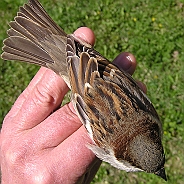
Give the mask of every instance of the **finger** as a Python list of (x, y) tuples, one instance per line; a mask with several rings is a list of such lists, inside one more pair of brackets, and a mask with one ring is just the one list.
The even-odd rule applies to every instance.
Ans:
[(52, 148), (57, 146), (66, 139), (70, 136), (82, 126), (82, 124), (75, 112), (72, 102), (69, 102), (71, 103), (65, 105), (57, 110), (44, 120), (44, 121), (33, 128), (27, 133), (27, 136), (30, 141), (34, 146), (34, 150), (41, 149), (45, 149)]
[[(67, 91), (68, 91), (68, 88), (63, 79), (52, 71), (48, 69), (42, 68), (41, 68), (32, 81), (25, 90), (19, 97), (10, 111), (7, 115), (4, 123), (9, 122), (14, 127), (14, 131), (19, 130), (29, 129), (35, 126), (45, 119), (54, 109), (58, 107)], [(12, 120), (8, 119), (11, 118)]]
[(140, 81), (136, 80), (137, 83), (141, 89), (146, 95), (147, 92), (147, 88), (145, 84)]
[(35, 76), (30, 83), (27, 89), (23, 92), (24, 94), (24, 98), (22, 98), (21, 94), (15, 102), (11, 110), (8, 114), (8, 116), (12, 117), (16, 116), (19, 111), (22, 107), (22, 105), (24, 102), (26, 98), (31, 92), (33, 89), (41, 79), (43, 76), (45, 72), (46, 71), (42, 68), (43, 69), (39, 69), (43, 71), (39, 71), (39, 75)]
[[(42, 150), (40, 157), (41, 159), (41, 163), (38, 159), (35, 164), (35, 159), (31, 159), (25, 160), (29, 163), (27, 169), (24, 169), (24, 174), (29, 177), (26, 178), (31, 181), (33, 181), (30, 179), (41, 179), (40, 181), (44, 180), (51, 183), (49, 176), (56, 178), (57, 183), (63, 183), (67, 184), (74, 183), (87, 171), (90, 165), (94, 161), (96, 157), (95, 156), (86, 146), (86, 144), (91, 143), (91, 140), (86, 131), (83, 125), (78, 130), (59, 145), (53, 148), (49, 148)], [(44, 168), (44, 173), (48, 173), (49, 171), (49, 175), (44, 175), (44, 178), (43, 175), (43, 170)], [(32, 149), (31, 153), (36, 153)], [(28, 156), (24, 158), (29, 158), (30, 154)], [(36, 164), (36, 174), (35, 171), (35, 166)], [(40, 153), (35, 157), (38, 158), (39, 154)], [(26, 151), (25, 155), (27, 153), (27, 149)], [(34, 154), (32, 155), (34, 158)], [(37, 166), (38, 161), (39, 163)]]
[[(85, 126), (81, 126), (76, 132), (69, 137), (61, 144), (54, 148), (53, 153), (50, 158), (53, 162), (52, 166), (54, 166), (54, 168), (49, 169), (52, 170), (58, 173), (62, 173), (60, 179), (65, 178), (65, 183), (75, 183), (76, 178), (82, 176), (84, 172), (85, 173), (89, 166), (94, 160), (96, 158), (92, 151), (87, 148), (86, 145), (92, 142), (91, 141), (91, 140), (87, 133), (85, 128), (83, 127)], [(75, 175), (72, 174), (71, 171), (75, 171)], [(62, 150), (62, 155), (61, 153)]]
[[(117, 66), (124, 71), (125, 71), (132, 75), (135, 72), (136, 66), (137, 65), (135, 57), (130, 53), (126, 52), (124, 52), (120, 54), (114, 59), (113, 63)], [(146, 85), (143, 83), (137, 80), (137, 83), (143, 92), (146, 93), (147, 91)]]
[(120, 54), (114, 59), (113, 63), (121, 69), (127, 72), (132, 75), (134, 72), (136, 68), (136, 64), (137, 65), (135, 57), (130, 53), (126, 52), (124, 52)]
[(92, 45), (92, 47), (95, 43), (95, 37), (94, 33), (90, 28), (86, 27), (81, 27), (77, 29), (74, 33), (75, 36), (82, 39), (83, 40), (88, 43)]

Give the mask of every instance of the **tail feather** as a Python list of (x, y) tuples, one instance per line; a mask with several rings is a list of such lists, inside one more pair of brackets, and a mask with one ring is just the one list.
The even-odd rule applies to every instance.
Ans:
[[(46, 66), (46, 63), (52, 63), (54, 62), (50, 56), (36, 44), (28, 40), (21, 37), (13, 36), (10, 37), (4, 41), (4, 45), (6, 45), (3, 47), (4, 53), (2, 54), (2, 58), (4, 58), (8, 60), (17, 60), (29, 62), (33, 64), (41, 65), (42, 66)], [(27, 49), (28, 48), (30, 49)]]
[[(23, 9), (27, 11), (28, 13), (29, 11), (29, 15), (33, 15), (31, 16), (35, 18), (34, 19), (27, 15), (30, 19), (34, 21), (35, 19), (40, 20), (40, 22), (46, 26), (47, 28), (51, 29), (53, 34), (61, 35), (66, 36), (68, 35), (57, 25), (47, 13), (38, 0), (29, 0), (29, 3), (24, 5)], [(22, 12), (21, 10), (20, 12)]]
[(69, 87), (70, 87), (67, 69), (66, 54), (67, 35), (50, 17), (46, 12), (40, 3), (36, 0), (29, 0), (28, 4), (25, 4), (22, 8), (21, 6), (17, 15), (13, 21), (9, 24), (11, 28), (7, 32), (10, 37), (4, 40), (3, 54), (0, 56), (5, 60), (17, 60), (30, 63), (35, 64), (49, 68), (53, 70), (58, 74), (61, 75)]

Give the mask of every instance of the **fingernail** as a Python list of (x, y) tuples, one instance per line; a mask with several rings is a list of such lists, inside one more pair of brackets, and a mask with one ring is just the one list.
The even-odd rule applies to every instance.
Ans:
[(130, 53), (125, 52), (123, 53), (122, 53), (116, 57), (113, 63), (121, 69), (124, 69), (122, 70), (126, 71), (130, 69), (132, 65), (132, 60), (129, 54)]

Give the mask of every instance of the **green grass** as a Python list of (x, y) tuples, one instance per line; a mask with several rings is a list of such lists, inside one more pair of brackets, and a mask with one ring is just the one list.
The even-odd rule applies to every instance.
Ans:
[[(184, 0), (116, 0), (95, 0), (82, 1), (70, 0), (70, 2), (66, 0), (49, 0), (51, 1), (42, 0), (41, 2), (51, 16), (67, 33), (71, 33), (77, 28), (81, 26), (87, 26), (94, 30), (97, 38), (95, 48), (101, 53), (111, 60), (122, 51), (127, 51), (132, 53), (137, 57), (138, 66), (134, 77), (144, 82), (148, 88), (148, 95), (156, 108), (159, 114), (163, 124), (163, 140), (166, 156), (166, 171), (168, 176), (169, 184), (184, 184)], [(0, 120), (2, 121), (4, 117), (11, 107), (15, 100), (25, 88), (38, 69), (38, 67), (16, 62), (5, 62), (1, 60), (0, 63)], [(126, 173), (113, 168), (107, 164), (103, 163), (92, 183), (99, 184), (123, 183), (124, 184), (160, 184), (165, 182), (163, 180), (151, 174), (139, 173)], [(8, 28), (8, 22), (13, 19), (19, 6), (26, 2), (22, 0), (1, 0), (0, 12), (1, 18), (0, 23), (1, 27), (0, 32), (0, 43), (2, 47), (2, 41), (6, 36), (6, 31)]]

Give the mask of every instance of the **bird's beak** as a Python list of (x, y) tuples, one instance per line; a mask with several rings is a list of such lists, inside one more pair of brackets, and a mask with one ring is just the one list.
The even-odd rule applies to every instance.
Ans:
[(162, 178), (166, 181), (167, 181), (167, 179), (164, 167), (162, 168), (156, 172), (154, 173), (157, 175)]

